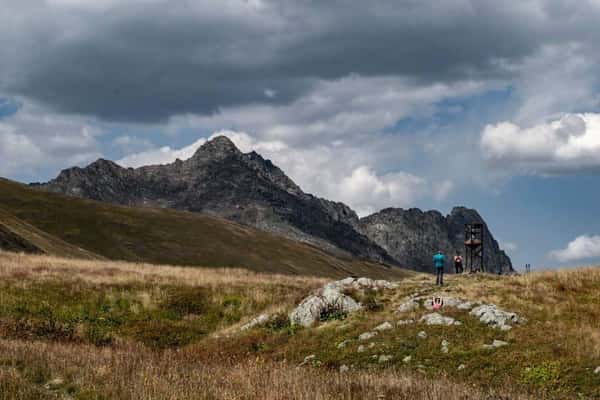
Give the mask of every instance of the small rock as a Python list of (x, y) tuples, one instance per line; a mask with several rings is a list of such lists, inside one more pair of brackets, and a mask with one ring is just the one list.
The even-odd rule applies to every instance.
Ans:
[(269, 321), (271, 315), (267, 314), (261, 314), (240, 327), (240, 330), (243, 331), (250, 329), (256, 326), (264, 324)]
[(344, 286), (351, 286), (352, 284), (357, 279), (350, 277), (343, 279), (337, 282), (341, 285)]
[(374, 328), (374, 330), (382, 332), (381, 331), (389, 330), (393, 328), (393, 325), (387, 321), (383, 323)]
[(499, 340), (495, 340), (491, 343), (493, 344), (485, 344), (484, 343), (483, 348), (490, 349), (498, 348), (500, 347), (507, 346), (509, 343)]
[(467, 367), (463, 364), (460, 364), (457, 369), (458, 371), (463, 370)]
[(44, 385), (44, 388), (47, 390), (56, 390), (60, 388), (64, 383), (64, 380), (61, 378), (56, 378), (51, 380)]
[(361, 353), (365, 351), (365, 349), (366, 349), (364, 345), (359, 345), (357, 351), (357, 352)]
[(375, 347), (376, 344), (374, 342), (370, 342), (372, 343), (369, 343), (368, 348), (371, 348)]
[(306, 356), (303, 361), (303, 362), (299, 364), (299, 366), (303, 366), (316, 359), (316, 355), (312, 354), (313, 355)]
[(372, 355), (371, 358), (374, 359), (378, 359), (378, 356), (376, 355)]
[(341, 373), (345, 373), (349, 371), (349, 367), (345, 364), (340, 366), (339, 371)]
[(378, 359), (379, 364), (380, 363), (383, 363), (391, 361), (393, 357), (390, 355), (380, 355)]
[(346, 347), (351, 341), (349, 340), (345, 340), (341, 342), (337, 345), (337, 347), (338, 349), (342, 349)]
[(428, 325), (461, 325), (461, 322), (456, 320), (451, 317), (442, 316), (441, 314), (437, 313), (431, 313), (423, 316), (420, 320), (420, 322), (423, 322)]
[(408, 363), (412, 360), (412, 356), (409, 355), (409, 356), (404, 357), (402, 361), (404, 362), (402, 363)]
[(594, 370), (594, 374), (600, 374), (600, 366), (599, 366)]
[(405, 320), (400, 320), (396, 322), (397, 326), (400, 326), (407, 325), (415, 323), (415, 320), (413, 319), (407, 319)]
[(374, 337), (379, 333), (375, 331), (373, 332), (366, 332), (360, 335), (359, 335), (358, 339), (362, 341), (371, 339), (372, 338)]
[(420, 331), (417, 335), (418, 337), (422, 339), (426, 339), (428, 336), (426, 332), (424, 331)]
[(447, 340), (443, 340), (441, 344), (441, 351), (444, 353), (448, 353), (449, 351), (449, 347), (448, 349), (449, 343)]
[(400, 305), (396, 310), (397, 313), (404, 313), (412, 311), (418, 309), (420, 306), (419, 302), (413, 299), (410, 300)]

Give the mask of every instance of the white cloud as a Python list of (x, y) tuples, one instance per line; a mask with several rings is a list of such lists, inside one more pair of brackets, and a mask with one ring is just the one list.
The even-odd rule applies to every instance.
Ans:
[(584, 114), (567, 114), (556, 120), (539, 124), (528, 128), (523, 128), (511, 122), (504, 122), (494, 125), (487, 125), (482, 133), (480, 143), (484, 158), (492, 165), (510, 170), (516, 170), (528, 174), (559, 174), (576, 172), (582, 170), (600, 168), (600, 114), (588, 113)]
[(99, 157), (101, 153), (98, 149), (97, 137), (101, 132), (85, 119), (75, 116), (66, 116), (47, 112), (29, 103), (25, 103), (15, 114), (0, 120), (0, 175), (11, 177), (27, 178), (34, 177), (44, 169), (61, 167), (85, 163)]
[(180, 149), (174, 149), (169, 146), (160, 147), (137, 153), (130, 154), (117, 161), (118, 164), (124, 167), (129, 167), (136, 168), (141, 166), (150, 165), (166, 164), (174, 162), (177, 159), (185, 160), (190, 158), (199, 147), (206, 142), (206, 138), (201, 138), (191, 144)]
[(566, 248), (553, 251), (549, 254), (556, 258), (561, 262), (573, 261), (600, 257), (600, 235), (581, 235), (569, 243)]

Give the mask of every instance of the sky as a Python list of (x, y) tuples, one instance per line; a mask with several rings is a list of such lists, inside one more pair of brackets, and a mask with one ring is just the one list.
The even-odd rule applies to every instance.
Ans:
[(348, 204), (363, 217), (386, 207), (437, 209), (446, 214), (457, 204), (478, 209), (518, 269), (528, 262), (539, 269), (600, 263), (600, 219), (597, 213), (600, 196), (600, 74), (596, 73), (600, 58), (600, 0), (442, 0), (315, 1), (311, 0), (128, 0), (5, 0), (0, 8), (0, 176), (24, 182), (46, 181), (72, 165), (84, 166), (101, 156), (131, 167), (188, 158), (207, 139), (224, 133), (244, 151), (255, 150), (282, 168), (306, 192)]

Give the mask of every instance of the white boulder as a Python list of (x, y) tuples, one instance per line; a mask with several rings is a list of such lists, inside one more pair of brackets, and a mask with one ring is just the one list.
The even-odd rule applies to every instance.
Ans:
[(424, 323), (427, 325), (461, 325), (461, 322), (456, 320), (451, 317), (443, 316), (438, 313), (431, 313), (425, 315), (421, 317), (420, 322)]
[(358, 339), (362, 341), (371, 339), (377, 335), (378, 335), (378, 332), (374, 331), (372, 332), (366, 332), (359, 335)]
[(478, 318), (483, 323), (497, 328), (503, 330), (510, 330), (512, 324), (517, 324), (525, 321), (525, 319), (518, 316), (516, 313), (504, 311), (493, 304), (483, 304), (472, 309), (470, 314)]
[(389, 330), (393, 328), (393, 325), (389, 322), (385, 322), (375, 327), (374, 330), (379, 331), (379, 332)]
[(240, 327), (240, 330), (243, 331), (250, 329), (256, 326), (262, 325), (269, 321), (271, 315), (267, 314), (261, 314)]

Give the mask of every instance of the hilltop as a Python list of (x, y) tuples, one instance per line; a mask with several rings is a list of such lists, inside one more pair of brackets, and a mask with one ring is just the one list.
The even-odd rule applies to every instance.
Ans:
[[(433, 286), (431, 276), (418, 274), (367, 290), (370, 281), (348, 279), (335, 283), (322, 278), (262, 274), (240, 269), (204, 269), (168, 266), (151, 266), (119, 262), (71, 260), (0, 252), (0, 392), (6, 398), (139, 399), (183, 398), (310, 399), (360, 399), (367, 398), (471, 400), (480, 399), (597, 399), (600, 395), (600, 349), (598, 297), (600, 290), (600, 269), (583, 269), (504, 277), (485, 274), (449, 277), (442, 291)], [(363, 306), (352, 314), (331, 310), (309, 328), (291, 324), (288, 315), (304, 299), (322, 288), (340, 288)], [(446, 303), (433, 318), (427, 301), (439, 295)], [(495, 311), (495, 316), (477, 314), (482, 306)], [(494, 324), (501, 315), (506, 316), (502, 323)]]
[[(219, 136), (203, 144), (190, 159), (163, 165), (155, 165), (136, 168), (124, 168), (111, 161), (100, 159), (84, 168), (75, 167), (64, 170), (54, 179), (44, 184), (35, 184), (34, 187), (57, 193), (127, 206), (168, 208), (214, 215), (284, 237), (316, 246), (329, 252), (422, 271), (429, 267), (432, 253), (442, 247), (451, 255), (457, 250), (463, 250), (462, 235), (465, 223), (484, 223), (483, 218), (474, 210), (457, 206), (446, 219), (438, 211), (422, 212), (418, 210), (389, 209), (362, 219), (347, 205), (316, 197), (305, 192), (278, 167), (255, 152), (243, 153), (226, 136)], [(513, 272), (511, 260), (499, 247), (486, 224), (486, 262), (489, 269)]]
[(309, 244), (287, 239), (227, 220), (204, 214), (178, 211), (169, 209), (125, 207), (36, 190), (18, 183), (0, 179), (0, 244), (7, 249), (78, 258), (101, 258), (138, 262), (219, 267), (242, 267), (261, 272), (338, 277), (350, 275), (364, 275), (374, 277), (399, 277), (405, 275), (407, 271), (353, 258), (346, 255), (335, 255)]

